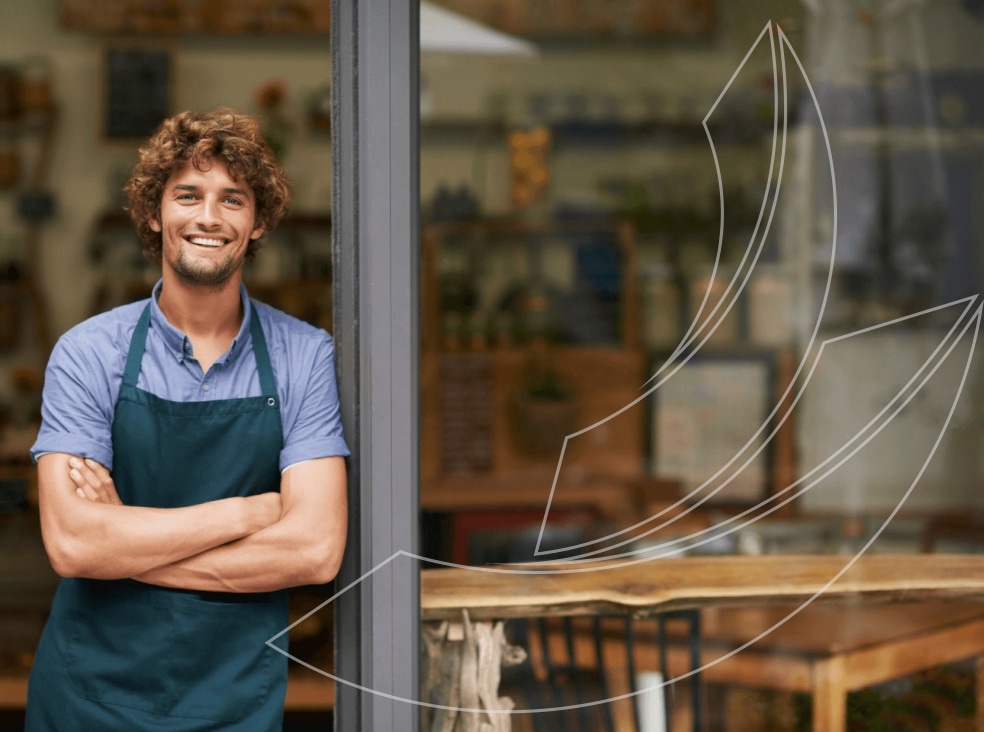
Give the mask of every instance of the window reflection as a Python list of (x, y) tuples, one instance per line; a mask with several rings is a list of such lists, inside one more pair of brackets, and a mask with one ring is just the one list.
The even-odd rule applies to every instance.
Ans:
[[(854, 552), (876, 538), (875, 548), (919, 552), (922, 533), (951, 514), (977, 511), (978, 369), (967, 367), (976, 326), (967, 299), (979, 291), (977, 194), (981, 151), (976, 97), (981, 27), (972, 6), (954, 2), (930, 9), (918, 4), (745, 2), (715, 5), (712, 28), (590, 23), (572, 10), (561, 25), (520, 13), (489, 19), (477, 4), (449, 7), (534, 42), (536, 56), (423, 54), (421, 173), (424, 212), (422, 506), (445, 522), (426, 539), (456, 561), (499, 556), (483, 548), (508, 531), (546, 522), (580, 526), (582, 552), (625, 552), (680, 539), (660, 552)], [(515, 394), (529, 384), (531, 370), (554, 394), (552, 417), (517, 422)], [(574, 232), (579, 227), (618, 230), (622, 249)]]
[[(842, 555), (846, 563), (859, 553), (979, 552), (981, 423), (977, 300), (980, 289), (982, 114), (980, 103), (982, 17), (972, 2), (767, 2), (609, 4), (557, 3), (505, 4), (448, 1), (447, 6), (537, 44), (533, 58), (424, 54), (421, 161), (424, 226), (421, 469), (424, 554), (469, 564), (634, 555), (791, 555)], [(980, 622), (974, 603), (893, 605), (852, 602), (806, 607), (713, 608), (702, 612), (705, 661), (721, 658), (781, 622), (779, 631), (704, 674), (703, 720), (708, 729), (795, 729), (869, 725), (901, 730), (970, 722), (976, 648), (960, 639)], [(583, 692), (595, 699), (606, 679), (626, 693), (625, 637), (583, 619), (514, 626), (534, 655), (570, 644), (583, 665)], [(674, 729), (689, 727), (687, 685), (676, 682), (669, 693), (590, 709), (589, 728), (608, 714), (618, 729), (674, 711)], [(690, 10), (699, 4), (713, 9), (711, 25), (659, 28), (629, 19), (639, 8)], [(520, 707), (541, 705), (550, 691), (573, 700), (579, 677), (540, 688), (504, 676), (504, 686)], [(533, 380), (550, 386), (550, 412), (517, 420), (516, 398)], [(573, 711), (513, 718), (516, 729), (568, 729), (586, 722)], [(635, 626), (635, 656), (647, 671), (663, 668), (649, 621)], [(686, 635), (670, 627), (670, 675), (688, 671)], [(884, 674), (836, 665), (863, 645)], [(946, 652), (903, 663), (902, 636)], [(577, 227), (618, 230), (622, 249), (574, 233)], [(847, 687), (810, 683), (836, 666)], [(599, 639), (616, 649), (604, 665), (589, 648)], [(534, 138), (544, 142), (534, 155), (524, 154)]]

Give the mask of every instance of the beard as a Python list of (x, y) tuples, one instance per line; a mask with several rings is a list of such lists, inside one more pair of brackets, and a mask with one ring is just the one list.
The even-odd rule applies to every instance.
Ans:
[(223, 288), (237, 272), (241, 270), (245, 260), (231, 253), (223, 259), (217, 262), (205, 262), (189, 258), (182, 247), (178, 252), (176, 258), (169, 262), (174, 273), (185, 284), (218, 290)]

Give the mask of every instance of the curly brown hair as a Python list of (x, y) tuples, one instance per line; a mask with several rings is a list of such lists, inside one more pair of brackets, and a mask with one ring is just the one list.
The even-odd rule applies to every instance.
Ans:
[[(242, 181), (252, 189), (255, 197), (255, 226), (263, 228), (265, 234), (273, 229), (287, 210), (291, 195), (284, 171), (265, 140), (259, 122), (254, 118), (226, 106), (207, 112), (185, 111), (165, 120), (139, 152), (139, 158), (124, 189), (129, 202), (128, 210), (141, 238), (145, 257), (159, 265), (162, 260), (162, 233), (152, 230), (150, 222), (159, 217), (161, 200), (166, 183), (174, 172), (190, 161), (198, 170), (206, 170), (214, 159), (222, 161), (233, 179)], [(261, 237), (250, 241), (245, 254), (247, 261), (252, 259), (260, 247)]]

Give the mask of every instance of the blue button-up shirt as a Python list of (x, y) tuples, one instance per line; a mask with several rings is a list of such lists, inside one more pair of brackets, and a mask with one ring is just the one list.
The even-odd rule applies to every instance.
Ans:
[[(194, 356), (189, 338), (167, 321), (157, 302), (162, 283), (158, 281), (151, 299), (151, 319), (137, 387), (165, 399), (179, 402), (233, 399), (261, 395), (249, 326), (252, 315), (260, 317), (279, 393), (284, 442), (280, 457), (281, 470), (304, 460), (349, 454), (341, 426), (331, 336), (324, 331), (258, 302), (251, 313), (245, 286), (241, 290), (245, 315), (240, 330), (229, 349), (205, 372)], [(146, 299), (96, 316), (70, 329), (58, 340), (47, 365), (43, 395), (41, 428), (31, 452), (33, 460), (47, 452), (60, 452), (89, 457), (112, 469), (113, 455), (111, 428), (130, 343), (137, 320), (146, 305)]]

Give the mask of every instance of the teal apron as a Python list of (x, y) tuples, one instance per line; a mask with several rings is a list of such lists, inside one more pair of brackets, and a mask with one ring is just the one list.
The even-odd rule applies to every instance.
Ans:
[[(85, 732), (181, 731), (270, 732), (281, 729), (286, 681), (286, 657), (264, 643), (288, 625), (286, 591), (241, 594), (166, 589), (127, 579), (110, 581), (75, 578), (61, 581), (35, 659), (29, 684), (26, 732), (79, 730)], [(115, 485), (123, 504), (173, 508), (224, 498), (280, 490), (279, 457), (283, 440), (276, 385), (262, 328), (254, 308), (249, 327), (263, 396), (203, 402), (172, 402), (136, 388), (150, 317), (149, 303), (133, 334), (112, 428)], [(277, 642), (286, 652), (286, 634)]]

